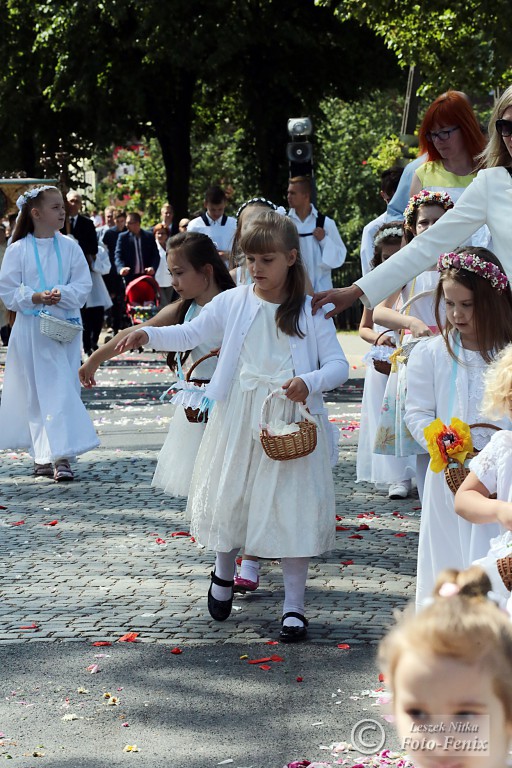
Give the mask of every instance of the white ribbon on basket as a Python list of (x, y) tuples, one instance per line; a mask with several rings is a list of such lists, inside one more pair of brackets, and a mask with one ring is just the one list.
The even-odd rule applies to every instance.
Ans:
[(255, 391), (251, 412), (250, 422), (254, 438), (259, 440), (260, 422), (260, 416), (263, 404), (270, 390), (277, 391), (275, 387), (280, 387), (294, 376), (293, 369), (280, 370), (271, 374), (262, 373), (260, 369), (248, 364), (244, 364), (241, 370), (239, 380), (242, 392), (246, 392)]

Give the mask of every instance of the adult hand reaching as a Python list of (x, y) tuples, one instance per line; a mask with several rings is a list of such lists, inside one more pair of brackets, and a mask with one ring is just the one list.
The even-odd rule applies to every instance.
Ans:
[(350, 307), (363, 293), (359, 287), (355, 284), (345, 288), (332, 289), (314, 294), (312, 302), (312, 310), (314, 315), (319, 308), (327, 304), (334, 304), (334, 309), (328, 312), (325, 317), (328, 319)]
[(143, 329), (132, 332), (123, 338), (115, 345), (115, 350), (118, 354), (127, 350), (137, 349), (140, 347), (145, 345), (149, 340), (149, 336)]

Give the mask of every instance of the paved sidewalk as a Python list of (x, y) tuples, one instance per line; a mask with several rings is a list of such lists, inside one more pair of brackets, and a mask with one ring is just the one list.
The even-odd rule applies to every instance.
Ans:
[[(32, 714), (38, 712), (52, 743), (41, 750), (49, 766), (105, 766), (133, 760), (144, 766), (210, 766), (232, 758), (234, 766), (280, 768), (286, 758), (325, 759), (329, 752), (318, 752), (319, 745), (348, 738), (360, 703), (371, 706), (366, 696), (348, 700), (350, 696), (378, 686), (374, 663), (374, 649), (395, 610), (413, 598), (419, 512), (418, 498), (397, 502), (353, 482), (362, 382), (356, 378), (329, 400), (330, 415), (341, 427), (340, 461), (335, 471), (338, 523), (337, 550), (313, 562), (307, 587), (307, 614), (310, 621), (310, 643), (299, 648), (264, 645), (278, 635), (283, 593), (279, 563), (268, 561), (262, 565), (261, 586), (256, 594), (236, 597), (232, 616), (225, 624), (211, 621), (205, 605), (213, 554), (200, 549), (190, 540), (184, 500), (173, 499), (149, 487), (157, 455), (169, 423), (169, 407), (157, 399), (170, 378), (160, 356), (128, 355), (101, 370), (97, 389), (83, 393), (103, 445), (77, 462), (79, 482), (66, 485), (31, 476), (31, 462), (26, 454), (0, 453), (0, 565), (2, 576), (0, 610), (0, 663), (3, 668), (0, 709), (0, 731), (17, 746), (0, 746), (0, 753), (11, 752), (22, 768), (30, 768), (35, 761), (28, 753), (47, 741)], [(105, 688), (124, 688), (122, 705), (131, 699), (139, 729), (120, 729), (121, 712), (100, 700)], [(286, 661), (267, 671), (241, 664), (239, 656), (266, 657), (277, 653)], [(126, 632), (138, 632), (137, 643), (93, 649), (91, 642), (115, 642)], [(91, 676), (85, 669), (101, 651), (109, 653), (101, 673)], [(119, 744), (141, 741), (141, 754), (124, 754)], [(82, 718), (78, 723), (60, 720), (69, 709)], [(87, 694), (77, 695), (80, 685), (94, 692), (94, 707)], [(227, 722), (218, 723), (211, 709), (224, 713)], [(304, 675), (304, 689), (294, 678)], [(332, 706), (338, 694), (344, 705)], [(178, 645), (184, 654), (169, 654)], [(340, 685), (340, 673), (350, 684)], [(222, 704), (212, 699), (223, 693)], [(330, 727), (312, 726), (318, 720)], [(201, 717), (208, 726), (201, 732)]]

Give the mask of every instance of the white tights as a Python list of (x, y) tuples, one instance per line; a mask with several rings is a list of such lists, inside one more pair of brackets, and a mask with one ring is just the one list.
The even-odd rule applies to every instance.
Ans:
[[(282, 565), (285, 594), (283, 613), (294, 612), (304, 615), (304, 599), (309, 560), (306, 556), (301, 558), (282, 558)], [(220, 579), (231, 581), (233, 577), (235, 562), (239, 549), (235, 548), (229, 552), (216, 552), (215, 573)], [(212, 596), (218, 600), (230, 600), (232, 593), (232, 588), (212, 584)], [(295, 618), (289, 618), (284, 621), (284, 626), (302, 626), (302, 622)]]

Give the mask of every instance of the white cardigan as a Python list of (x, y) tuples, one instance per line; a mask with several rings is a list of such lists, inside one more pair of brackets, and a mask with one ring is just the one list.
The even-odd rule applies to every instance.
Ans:
[(356, 282), (365, 295), (360, 298), (368, 308), (374, 307), (413, 278), (434, 265), (441, 253), (449, 251), (467, 242), (476, 230), (486, 223), (492, 237), (492, 250), (501, 262), (509, 278), (512, 279), (512, 178), (505, 167), (496, 167), (480, 171), (458, 200), (454, 208), (446, 212), (436, 225), (417, 237), (393, 256)]
[[(145, 327), (149, 340), (146, 346), (159, 350), (183, 351), (195, 348), (200, 343), (211, 342), (214, 347), (222, 337), (222, 345), (218, 363), (210, 384), (206, 386), (205, 396), (212, 400), (221, 401), (226, 399), (235, 374), (244, 339), (263, 302), (254, 293), (254, 285), (247, 285), (224, 291), (208, 303), (197, 317), (185, 324), (159, 328)], [(295, 372), (305, 383), (309, 391), (307, 403), (312, 414), (324, 413), (322, 393), (342, 385), (348, 378), (348, 363), (337, 339), (334, 324), (325, 320), (323, 310), (314, 316), (311, 312), (311, 297), (306, 297), (305, 304), (300, 316), (300, 328), (307, 335), (302, 339), (296, 336), (289, 336), (290, 349)]]
[[(408, 386), (406, 399), (405, 422), (414, 439), (427, 451), (427, 445), (423, 431), (435, 418), (440, 418), (443, 423), (448, 425), (453, 415), (467, 423), (468, 411), (468, 368), (461, 364), (457, 366), (452, 414), (448, 414), (453, 363), (441, 335), (425, 339), (415, 345), (407, 364), (407, 380)], [(495, 424), (505, 429), (510, 429), (512, 425), (509, 419), (496, 420), (481, 416), (481, 421)]]

